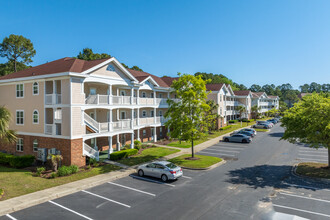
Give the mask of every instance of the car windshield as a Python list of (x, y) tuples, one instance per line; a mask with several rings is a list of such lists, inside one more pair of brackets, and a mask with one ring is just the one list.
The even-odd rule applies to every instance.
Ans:
[(167, 167), (171, 169), (173, 169), (177, 167), (176, 165), (172, 163), (170, 163), (166, 164)]

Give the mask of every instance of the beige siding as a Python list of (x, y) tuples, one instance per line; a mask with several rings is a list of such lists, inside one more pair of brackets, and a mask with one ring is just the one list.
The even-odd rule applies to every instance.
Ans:
[(72, 104), (84, 104), (85, 100), (85, 95), (82, 91), (82, 84), (78, 78), (72, 78), (71, 86), (72, 96)]
[(70, 136), (70, 109), (69, 107), (65, 107), (63, 108), (62, 109), (62, 135), (65, 136)]
[(70, 104), (70, 79), (64, 79), (62, 80), (61, 81), (61, 88), (62, 100), (62, 104)]
[(72, 134), (73, 136), (85, 134), (85, 127), (82, 122), (81, 108), (79, 107), (72, 107), (71, 117), (72, 125)]
[(217, 96), (218, 94), (211, 93), (209, 94), (208, 95), (208, 100), (212, 100), (217, 104), (218, 104), (218, 100)]
[[(5, 107), (9, 109), (12, 114), (12, 120), (10, 124), (10, 129), (12, 129), (21, 132), (40, 133), (44, 133), (44, 82), (39, 82), (39, 95), (32, 95), (32, 86), (33, 82), (30, 83), (24, 83), (24, 98), (16, 98), (16, 84), (4, 85), (0, 86), (0, 105)], [(16, 110), (24, 110), (24, 125), (16, 125)], [(39, 124), (33, 124), (32, 119), (32, 115), (35, 108), (39, 113)]]
[(116, 64), (111, 64), (115, 69), (115, 71), (111, 71), (107, 70), (108, 66), (109, 65), (106, 65), (96, 70), (89, 74), (93, 75), (104, 76), (115, 78), (122, 79), (128, 79), (128, 77), (121, 71), (114, 65)]

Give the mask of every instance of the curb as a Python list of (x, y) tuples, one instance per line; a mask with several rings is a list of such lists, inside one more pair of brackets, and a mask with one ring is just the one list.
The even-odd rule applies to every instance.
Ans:
[[(37, 205), (55, 199), (86, 189), (106, 183), (126, 176), (135, 172), (135, 169), (129, 169), (110, 172), (106, 174), (102, 174), (95, 176), (96, 178), (91, 177), (87, 179), (83, 179), (66, 184), (42, 190), (16, 197), (6, 200), (0, 202), (0, 216), (2, 216), (14, 212)], [(30, 197), (34, 197), (36, 199), (31, 199)], [(78, 183), (81, 181), (81, 184)]]
[(181, 168), (189, 170), (210, 170), (220, 166), (226, 163), (226, 160), (225, 160), (221, 158), (223, 160), (219, 162), (210, 166), (211, 167), (203, 168), (194, 168), (182, 167), (181, 165)]
[(313, 180), (314, 181), (318, 181), (322, 182), (326, 184), (330, 184), (330, 180), (328, 179), (313, 177), (311, 177), (303, 175), (298, 174), (296, 171), (298, 167), (299, 163), (297, 163), (293, 165), (291, 170), (292, 174), (293, 175), (298, 178), (305, 179)]

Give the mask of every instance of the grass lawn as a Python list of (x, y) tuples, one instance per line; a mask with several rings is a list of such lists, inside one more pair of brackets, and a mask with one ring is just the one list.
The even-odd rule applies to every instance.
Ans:
[(186, 154), (178, 157), (173, 158), (169, 160), (170, 162), (174, 163), (179, 166), (190, 168), (205, 168), (209, 167), (214, 164), (221, 162), (222, 160), (221, 158), (203, 155), (195, 155), (195, 157), (201, 158), (198, 160), (185, 160), (185, 158), (190, 157), (191, 157), (191, 154)]
[[(220, 136), (225, 134), (233, 132), (233, 131), (238, 129), (241, 128), (241, 124), (240, 123), (238, 124), (232, 124), (232, 127), (228, 129), (224, 130), (217, 131), (213, 131), (213, 133), (212, 134), (208, 134), (205, 138), (197, 140), (194, 141), (194, 146), (209, 140)], [(179, 141), (175, 141), (168, 144), (167, 145), (169, 146), (181, 148), (187, 148), (191, 147), (191, 142), (189, 141), (181, 141), (181, 145)], [(242, 126), (243, 127), (247, 126), (247, 123), (243, 121)], [(254, 122), (249, 122), (248, 125), (252, 125), (256, 123), (253, 121)]]
[(254, 129), (258, 132), (269, 132), (271, 130), (267, 129), (260, 129), (256, 128)]
[(296, 171), (297, 173), (298, 174), (306, 176), (311, 177), (321, 178), (330, 179), (330, 169), (325, 169), (321, 167), (327, 167), (327, 164), (323, 163), (319, 163), (308, 162), (304, 163), (299, 163)]
[(4, 190), (4, 194), (0, 201), (30, 193), (41, 190), (56, 186), (75, 181), (101, 174), (121, 169), (120, 167), (108, 164), (108, 165), (97, 167), (87, 171), (77, 173), (70, 176), (62, 177), (57, 177), (54, 179), (47, 179), (39, 177), (34, 177), (31, 172), (21, 169), (17, 169), (0, 166), (0, 187)]
[(131, 157), (116, 161), (117, 162), (130, 166), (131, 166), (143, 163), (160, 158), (161, 157), (169, 155), (180, 151), (181, 150), (165, 148), (161, 147), (153, 147), (144, 150), (139, 154)]

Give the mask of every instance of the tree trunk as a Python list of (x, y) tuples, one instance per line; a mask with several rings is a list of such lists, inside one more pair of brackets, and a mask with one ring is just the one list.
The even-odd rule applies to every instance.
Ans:
[(14, 59), (14, 66), (15, 72), (17, 72), (16, 59)]
[(194, 144), (193, 133), (192, 136), (192, 159), (194, 156)]

